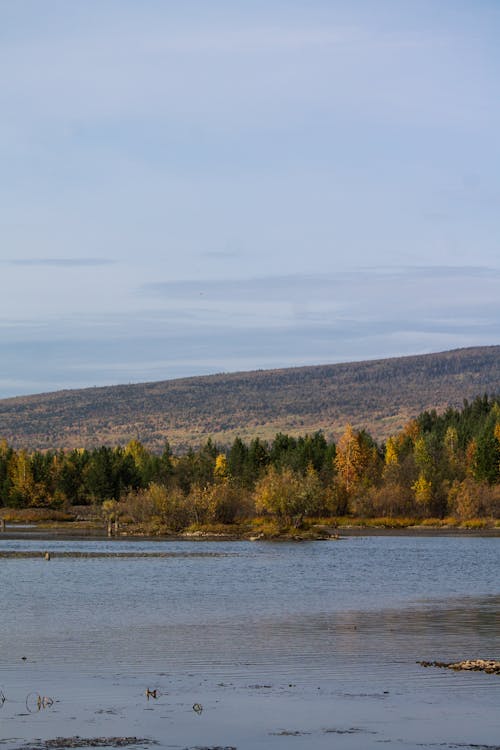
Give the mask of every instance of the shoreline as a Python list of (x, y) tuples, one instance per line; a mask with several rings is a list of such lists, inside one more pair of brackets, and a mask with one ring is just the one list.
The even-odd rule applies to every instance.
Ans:
[(239, 541), (268, 542), (338, 541), (351, 537), (383, 536), (394, 537), (475, 537), (496, 538), (500, 537), (500, 527), (471, 528), (418, 525), (403, 527), (365, 526), (356, 524), (336, 527), (323, 527), (315, 533), (313, 529), (301, 533), (300, 529), (293, 533), (285, 532), (272, 536), (256, 535), (252, 533), (211, 532), (210, 530), (161, 534), (151, 534), (146, 531), (130, 530), (123, 530), (109, 537), (105, 528), (96, 525), (91, 527), (72, 526), (71, 521), (63, 525), (55, 524), (7, 524), (4, 530), (0, 532), (0, 540), (15, 540), (30, 539), (44, 541), (57, 540), (131, 542), (147, 541), (212, 542), (235, 542)]

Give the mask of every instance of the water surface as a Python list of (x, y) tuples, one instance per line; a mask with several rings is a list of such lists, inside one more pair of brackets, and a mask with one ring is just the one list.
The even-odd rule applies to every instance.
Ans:
[[(0, 553), (37, 556), (0, 558), (0, 686), (7, 700), (0, 709), (1, 736), (9, 750), (38, 738), (79, 735), (83, 737), (131, 735), (157, 740), (161, 747), (232, 746), (240, 748), (374, 748), (386, 743), (394, 747), (500, 745), (500, 681), (497, 676), (421, 668), (416, 660), (450, 661), (478, 657), (499, 658), (500, 538), (439, 537), (353, 537), (339, 541), (303, 543), (197, 542), (148, 541), (0, 539)], [(54, 706), (30, 713), (25, 704), (29, 692), (54, 698)], [(157, 700), (145, 696), (146, 688), (157, 690)], [(46, 548), (53, 554), (49, 563), (42, 558)], [(203, 712), (193, 712), (193, 704), (201, 704)]]

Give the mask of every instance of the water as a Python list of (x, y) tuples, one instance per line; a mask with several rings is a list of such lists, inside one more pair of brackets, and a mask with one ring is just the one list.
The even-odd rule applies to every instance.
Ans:
[[(39, 738), (135, 736), (155, 740), (162, 747), (313, 748), (379, 748), (383, 743), (395, 748), (500, 746), (500, 679), (493, 675), (422, 668), (417, 660), (453, 661), (468, 658), (499, 658), (500, 538), (454, 537), (353, 537), (339, 541), (306, 543), (182, 542), (99, 540), (44, 542), (28, 537), (0, 540), (0, 686), (7, 700), (0, 707), (0, 747), (11, 750)], [(53, 698), (55, 704), (37, 711), (36, 694)], [(145, 689), (157, 690), (157, 698), (146, 699)], [(49, 562), (42, 558), (46, 548), (53, 554)], [(195, 703), (204, 707), (200, 714), (192, 709)]]

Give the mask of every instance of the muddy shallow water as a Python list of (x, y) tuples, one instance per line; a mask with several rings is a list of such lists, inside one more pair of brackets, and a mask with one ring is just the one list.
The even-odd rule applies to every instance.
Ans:
[[(137, 737), (136, 748), (151, 740), (163, 748), (225, 747), (248, 748), (342, 748), (500, 747), (500, 677), (493, 675), (423, 668), (416, 661), (456, 661), (468, 658), (499, 658), (500, 538), (352, 537), (338, 542), (286, 543), (72, 540), (0, 539), (0, 748), (43, 747), (42, 741), (79, 736), (81, 741)], [(53, 553), (50, 562), (42, 558), (46, 549)]]

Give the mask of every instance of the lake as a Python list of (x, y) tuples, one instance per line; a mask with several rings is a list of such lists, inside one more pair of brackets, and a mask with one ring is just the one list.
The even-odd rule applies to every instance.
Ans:
[[(331, 748), (465, 748), (500, 747), (500, 677), (493, 675), (421, 667), (417, 660), (455, 661), (468, 658), (499, 658), (500, 538), (470, 537), (363, 536), (309, 543), (152, 541), (148, 540), (43, 540), (26, 533), (16, 538), (0, 538), (0, 748), (42, 747), (42, 741), (60, 737), (138, 737), (133, 747), (146, 747), (149, 740), (164, 748)], [(51, 550), (51, 561), (43, 560), (44, 550)]]

